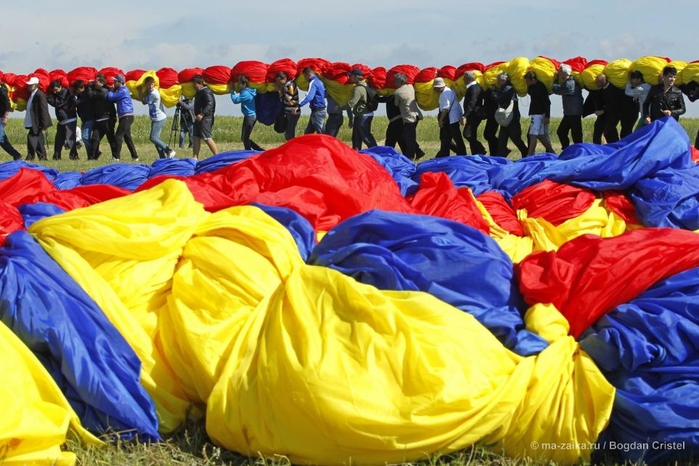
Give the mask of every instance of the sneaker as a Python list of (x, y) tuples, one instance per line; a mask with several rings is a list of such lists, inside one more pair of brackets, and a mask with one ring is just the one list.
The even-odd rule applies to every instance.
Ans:
[(112, 157), (112, 161), (117, 162), (121, 161), (120, 160), (120, 158), (114, 157)]
[(168, 158), (172, 159), (175, 158), (176, 154), (177, 153), (173, 150), (171, 150), (168, 155)]
[(134, 162), (138, 162), (139, 160), (139, 158), (137, 157), (133, 157), (132, 160)]

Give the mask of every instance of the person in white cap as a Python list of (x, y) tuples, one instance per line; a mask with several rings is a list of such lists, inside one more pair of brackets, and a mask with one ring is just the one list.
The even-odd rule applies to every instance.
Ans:
[(443, 78), (438, 77), (433, 80), (433, 87), (439, 94), (439, 111), (438, 122), (440, 129), (440, 149), (435, 157), (445, 157), (449, 156), (452, 149), (459, 155), (467, 155), (466, 149), (460, 128), (463, 117), (463, 110), (457, 99), (456, 92), (447, 86)]
[(45, 137), (44, 133), (46, 129), (52, 126), (52, 121), (49, 113), (46, 95), (39, 88), (39, 79), (34, 76), (29, 79), (26, 83), (30, 96), (27, 102), (24, 126), (28, 131), (27, 140), (27, 160), (33, 160), (36, 156), (41, 160), (47, 160), (47, 154), (45, 144)]

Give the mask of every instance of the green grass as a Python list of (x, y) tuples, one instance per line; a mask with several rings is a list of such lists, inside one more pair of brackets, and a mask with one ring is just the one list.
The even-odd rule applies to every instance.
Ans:
[[(136, 465), (244, 465), (281, 466), (291, 464), (285, 456), (265, 457), (246, 457), (217, 447), (208, 438), (202, 421), (189, 421), (179, 432), (167, 437), (160, 444), (147, 444), (130, 441), (117, 443), (104, 448), (83, 446), (74, 438), (68, 439), (67, 448), (77, 454), (79, 465), (131, 466)], [(446, 456), (435, 456), (418, 464), (429, 466), (451, 465), (455, 466), (478, 465), (530, 466), (553, 464), (548, 462), (529, 459), (510, 459), (477, 447)], [(242, 117), (217, 117), (213, 135), (221, 152), (243, 149), (239, 139), (242, 122)], [(142, 163), (152, 163), (157, 157), (154, 147), (148, 140), (150, 123), (147, 117), (141, 116), (135, 119), (132, 132)], [(422, 147), (428, 154), (427, 158), (433, 157), (439, 147), (439, 132), (435, 117), (428, 117), (418, 125), (417, 137)], [(77, 161), (68, 160), (68, 154), (64, 149), (63, 160), (40, 162), (63, 171), (84, 171), (111, 162), (108, 149), (100, 161), (87, 161), (84, 149), (80, 153), (81, 159)], [(284, 142), (283, 136), (274, 132), (272, 128), (258, 124), (253, 133), (253, 139), (265, 148), (277, 147)], [(21, 153), (25, 153), (26, 130), (22, 126), (22, 119), (14, 118), (9, 120), (6, 130), (10, 140)], [(379, 143), (383, 142), (387, 121), (386, 117), (378, 116), (374, 118), (373, 131)], [(699, 119), (680, 119), (688, 134), (692, 143), (699, 127)], [(591, 141), (593, 119), (583, 119), (584, 141)], [(554, 132), (560, 120), (553, 117), (551, 124), (551, 132), (554, 149), (560, 152), (560, 146)], [(351, 132), (345, 123), (338, 138), (349, 144)], [(171, 132), (171, 118), (161, 136), (167, 142)], [(297, 128), (297, 133), (302, 132), (308, 121), (307, 117), (302, 117)], [(189, 151), (177, 149), (179, 158), (191, 155)], [(210, 154), (204, 145), (199, 158), (207, 158)], [(55, 127), (49, 133), (49, 141), (51, 149)], [(522, 123), (524, 132), (529, 123), (523, 118)], [(103, 144), (103, 150), (108, 147), (105, 140)], [(49, 157), (53, 154), (50, 148)]]
[[(243, 149), (240, 137), (242, 117), (223, 116), (215, 118), (214, 137), (220, 152)], [(154, 147), (148, 140), (150, 128), (150, 120), (145, 116), (137, 116), (132, 127), (132, 133), (139, 155), (141, 163), (151, 163), (158, 157)], [(80, 153), (81, 160), (77, 161), (68, 160), (68, 151), (63, 151), (63, 160), (42, 162), (48, 166), (57, 168), (62, 171), (76, 170), (83, 171), (111, 162), (106, 137), (100, 147), (104, 153), (99, 161), (87, 161), (84, 148)], [(439, 130), (435, 117), (428, 116), (417, 127), (417, 138), (422, 148), (427, 154), (426, 159), (433, 157), (439, 149)], [(253, 132), (253, 139), (265, 149), (276, 147), (284, 143), (283, 135), (277, 134), (271, 126), (266, 126), (258, 123)], [(9, 139), (20, 153), (26, 154), (26, 131), (23, 127), (23, 120), (19, 118), (10, 118), (6, 130)], [(383, 143), (388, 119), (384, 116), (375, 116), (373, 123), (373, 132), (379, 144)], [(699, 128), (699, 119), (686, 119), (679, 120), (687, 132), (692, 143)], [(554, 150), (560, 152), (561, 148), (554, 131), (560, 122), (560, 118), (552, 118), (550, 126), (551, 137)], [(587, 118), (583, 120), (584, 141), (590, 142), (592, 138), (592, 128), (595, 118)], [(346, 121), (337, 138), (351, 146), (351, 132)], [(161, 137), (163, 141), (176, 140), (179, 136), (175, 135), (171, 138), (171, 118), (169, 118)], [(177, 148), (173, 143), (178, 158), (191, 157), (191, 150)], [(49, 131), (49, 159), (53, 153), (53, 140), (55, 133), (55, 125)], [(305, 128), (309, 117), (303, 116), (297, 125), (297, 134), (301, 134)], [(211, 155), (207, 147), (202, 144), (200, 160)], [(124, 145), (122, 152), (122, 160), (128, 161), (128, 151)], [(528, 127), (528, 120), (522, 119), (523, 133)], [(479, 129), (481, 141), (485, 144), (482, 135), (484, 124)], [(519, 158), (519, 152), (515, 150), (510, 158)], [(540, 143), (537, 148), (544, 151)], [(9, 156), (5, 155), (5, 160), (9, 160)]]

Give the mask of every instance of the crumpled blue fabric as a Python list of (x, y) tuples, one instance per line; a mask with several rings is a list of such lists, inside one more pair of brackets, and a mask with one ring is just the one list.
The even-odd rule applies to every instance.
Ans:
[(194, 174), (197, 160), (192, 158), (177, 158), (173, 159), (167, 158), (162, 159), (156, 159), (151, 166), (148, 176), (149, 178), (164, 175), (187, 177)]
[(118, 163), (116, 164), (106, 165), (92, 169), (87, 172), (81, 177), (81, 185), (100, 184), (109, 184), (132, 191), (136, 189), (149, 178), (150, 169), (147, 165), (139, 164), (132, 164)]
[(39, 202), (36, 203), (19, 205), (18, 209), (23, 219), (24, 228), (27, 229), (35, 222), (47, 217), (60, 214), (65, 212), (65, 210), (51, 203)]
[(311, 252), (316, 242), (316, 234), (310, 222), (295, 211), (285, 207), (272, 206), (256, 203), (251, 204), (256, 206), (262, 210), (281, 224), (290, 232), (298, 248), (300, 254), (304, 261), (308, 260)]
[[(606, 453), (620, 453), (623, 459), (631, 461), (665, 462), (676, 459), (696, 457), (699, 452), (699, 268), (686, 271), (659, 282), (635, 299), (614, 309), (587, 330), (580, 339), (580, 347), (588, 353), (617, 390), (609, 427), (603, 432), (598, 444), (610, 446), (613, 441), (620, 444), (648, 444), (648, 451), (641, 448), (624, 450), (607, 448)], [(681, 451), (661, 448), (662, 442), (685, 442)]]
[(380, 289), (421, 291), (429, 293), (461, 310), (471, 314), (494, 334), (505, 346), (521, 355), (537, 354), (549, 344), (540, 337), (525, 329), (520, 312), (525, 307), (518, 289), (511, 260), (490, 237), (471, 227), (460, 223), (435, 217), (374, 210), (349, 218), (330, 230), (314, 248), (308, 263), (333, 268), (364, 283), (373, 285)]
[(699, 164), (685, 169), (668, 169), (660, 171), (649, 177), (639, 180), (630, 192), (630, 197), (636, 209), (637, 215), (644, 225), (658, 227), (669, 227), (693, 230), (699, 229)]
[(50, 168), (43, 165), (27, 162), (23, 160), (14, 160), (9, 162), (0, 163), (0, 181), (4, 180), (13, 176), (23, 168), (33, 169), (44, 173), (48, 180), (53, 181), (59, 174), (59, 170), (54, 168)]
[(195, 174), (211, 172), (224, 168), (232, 164), (249, 158), (259, 153), (258, 151), (250, 150), (241, 150), (235, 151), (223, 152), (200, 161), (196, 164)]
[(84, 427), (97, 435), (107, 434), (127, 438), (136, 436), (143, 441), (159, 441), (158, 421), (153, 401), (139, 382), (141, 366), (140, 361), (129, 345), (96, 304), (85, 292), (41, 247), (29, 234), (23, 231), (17, 231), (9, 235), (4, 246), (0, 248), (0, 318), (42, 362), (79, 416)]
[(421, 162), (417, 165), (413, 179), (418, 181), (423, 173), (430, 172), (440, 172), (446, 174), (457, 188), (466, 187), (470, 188), (476, 196), (486, 191), (490, 191), (494, 189), (493, 185), (490, 178), (490, 171), (497, 173), (504, 168), (514, 163), (503, 157), (492, 157), (477, 155), (475, 156), (458, 156), (438, 158), (428, 160)]
[(412, 178), (416, 170), (414, 163), (404, 155), (397, 152), (394, 148), (387, 146), (375, 146), (375, 147), (359, 151), (370, 156), (386, 170), (394, 179), (398, 185), (401, 193), (404, 197), (411, 195), (418, 189), (418, 180), (413, 180)]
[(81, 181), (83, 174), (82, 172), (74, 171), (70, 171), (68, 172), (63, 172), (59, 173), (53, 181), (53, 185), (60, 190), (65, 190), (74, 188), (81, 185)]

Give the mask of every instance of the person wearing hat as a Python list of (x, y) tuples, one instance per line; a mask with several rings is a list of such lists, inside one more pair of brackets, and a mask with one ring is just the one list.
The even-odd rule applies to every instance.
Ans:
[(456, 92), (446, 85), (444, 79), (440, 77), (436, 77), (433, 82), (433, 89), (439, 93), (439, 109), (438, 122), (440, 129), (440, 148), (436, 157), (448, 157), (453, 146), (456, 155), (467, 155), (467, 152), (460, 128), (463, 117), (463, 110), (457, 99)]
[(40, 160), (47, 160), (47, 156), (45, 144), (45, 130), (52, 126), (52, 121), (49, 113), (46, 95), (39, 88), (39, 79), (34, 76), (29, 79), (26, 83), (30, 96), (27, 102), (24, 123), (24, 127), (28, 130), (27, 141), (27, 160), (33, 160), (36, 156)]
[(115, 134), (115, 147), (113, 160), (120, 160), (120, 155), (123, 144), (125, 141), (133, 161), (138, 161), (139, 159), (131, 134), (131, 129), (134, 119), (134, 111), (133, 102), (129, 92), (125, 84), (125, 77), (118, 73), (114, 78), (113, 90), (107, 93), (107, 100), (111, 101), (116, 103), (117, 110), (118, 124)]
[(4, 83), (0, 79), (0, 145), (14, 160), (18, 160), (22, 158), (21, 154), (14, 148), (8, 139), (5, 132), (5, 128), (7, 121), (7, 117), (11, 109), (7, 88)]
[(363, 142), (369, 148), (378, 146), (371, 130), (374, 113), (367, 106), (369, 95), (368, 86), (364, 78), (362, 70), (358, 68), (354, 68), (349, 74), (350, 80), (355, 86), (348, 104), (354, 115), (354, 120), (349, 122), (352, 129), (352, 147), (356, 150), (361, 150)]

